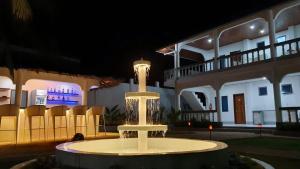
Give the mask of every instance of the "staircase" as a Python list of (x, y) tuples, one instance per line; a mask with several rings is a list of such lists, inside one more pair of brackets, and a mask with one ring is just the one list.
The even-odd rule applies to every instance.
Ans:
[(196, 92), (188, 91), (183, 91), (182, 94), (183, 99), (187, 102), (185, 103), (188, 103), (189, 107), (190, 105), (191, 110), (204, 110), (205, 108), (205, 107), (198, 97), (195, 93)]

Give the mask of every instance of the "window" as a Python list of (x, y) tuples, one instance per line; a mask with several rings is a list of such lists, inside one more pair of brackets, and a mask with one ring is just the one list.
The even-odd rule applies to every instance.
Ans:
[(222, 106), (222, 112), (228, 112), (228, 97), (226, 96), (222, 96), (221, 98), (222, 102), (221, 100)]
[(265, 47), (265, 42), (263, 41), (257, 43), (257, 48), (261, 48)]
[(278, 43), (286, 41), (286, 35), (282, 35), (284, 36), (280, 36), (276, 38), (276, 42)]
[(292, 88), (292, 84), (285, 84), (281, 86), (282, 94), (292, 94), (293, 92)]
[(263, 96), (267, 95), (267, 87), (259, 87), (259, 96)]

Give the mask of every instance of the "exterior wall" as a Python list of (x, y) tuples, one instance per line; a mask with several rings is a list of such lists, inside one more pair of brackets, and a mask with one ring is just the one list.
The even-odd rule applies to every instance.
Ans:
[[(263, 116), (265, 124), (275, 124), (276, 121), (274, 101), (273, 85), (269, 81), (265, 80), (255, 80), (255, 81), (233, 84), (225, 84), (222, 88), (220, 92), (220, 96), (228, 96), (228, 112), (221, 112), (222, 122), (225, 124), (234, 124), (234, 111), (233, 94), (239, 94), (243, 93), (245, 98), (245, 106), (246, 124), (253, 124), (253, 111), (264, 111), (264, 116)], [(293, 92), (292, 94), (281, 94), (281, 103), (282, 107), (300, 106), (300, 104), (298, 101), (300, 98), (300, 75), (289, 75), (282, 80), (281, 84), (292, 84)], [(259, 96), (258, 89), (260, 87), (267, 87), (267, 95), (263, 96)], [(287, 118), (287, 114), (283, 114), (284, 122)]]
[[(88, 98), (88, 102), (90, 106), (93, 105), (102, 105), (110, 108), (116, 105), (120, 105), (118, 106), (123, 110), (124, 110), (125, 104), (125, 92), (129, 92), (131, 88), (133, 89), (130, 91), (137, 91), (138, 86), (137, 85), (133, 85), (132, 87), (127, 83), (122, 83), (117, 86), (109, 88), (100, 89), (92, 91), (89, 92)], [(160, 93), (160, 103), (161, 107), (165, 107), (165, 111), (169, 112), (171, 108), (174, 103), (175, 93), (174, 89), (170, 89), (155, 87), (147, 86), (147, 91), (157, 92)]]
[(15, 87), (15, 86), (12, 81), (12, 80), (7, 77), (1, 76), (0, 77), (0, 88), (8, 89), (10, 90), (0, 90), (0, 97), (5, 96), (9, 97), (10, 98), (4, 101), (0, 101), (0, 105), (6, 104), (10, 104), (11, 90), (9, 89), (14, 89)]
[[(81, 89), (79, 85), (70, 83), (53, 81), (45, 80), (41, 80), (34, 79), (27, 81), (25, 85), (24, 84), (22, 89), (28, 91), (28, 105), (32, 105), (33, 104), (31, 98), (32, 91), (36, 90), (37, 89), (43, 90), (47, 90), (50, 88), (62, 89), (62, 88), (66, 89), (67, 88), (71, 90), (72, 89), (78, 93), (80, 93), (80, 96), (75, 98), (71, 98), (74, 100), (77, 100), (79, 105), (81, 105), (81, 100), (82, 102), (81, 95), (82, 97), (81, 90)], [(51, 107), (56, 105), (47, 105), (47, 107)]]
[[(221, 112), (221, 118), (224, 123), (228, 123), (232, 124), (235, 123), (234, 120), (234, 103), (233, 98), (234, 94), (244, 94), (245, 104), (245, 110), (246, 124), (253, 124), (253, 111), (264, 111), (264, 120), (266, 124), (275, 123), (275, 114), (273, 89), (272, 84), (266, 80), (258, 80), (260, 81), (255, 81), (243, 83), (233, 84), (224, 85), (221, 90), (220, 93), (221, 96), (227, 96), (228, 98), (228, 112)], [(259, 96), (258, 91), (259, 86), (260, 87), (267, 87), (268, 94), (265, 96)]]

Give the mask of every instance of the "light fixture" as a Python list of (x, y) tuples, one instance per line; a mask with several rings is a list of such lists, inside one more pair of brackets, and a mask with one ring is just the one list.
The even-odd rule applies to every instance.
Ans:
[(264, 80), (268, 79), (266, 77), (262, 77), (263, 81)]
[(210, 37), (208, 40), (208, 43), (211, 43), (212, 41), (212, 39)]
[(260, 31), (261, 34), (265, 33), (265, 30), (263, 29), (261, 30)]
[(250, 28), (252, 31), (255, 27), (255, 25), (251, 25)]

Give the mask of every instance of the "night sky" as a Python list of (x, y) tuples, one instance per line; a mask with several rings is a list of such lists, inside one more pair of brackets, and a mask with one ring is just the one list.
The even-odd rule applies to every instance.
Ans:
[[(120, 78), (126, 81), (133, 76), (132, 66), (132, 62), (141, 57), (152, 61), (152, 68), (150, 74), (150, 84), (157, 80), (163, 82), (163, 71), (173, 67), (173, 58), (170, 56), (164, 56), (155, 52), (155, 50), (211, 28), (281, 2), (278, 0), (256, 0), (224, 1), (216, 0), (193, 2), (183, 1), (179, 3), (176, 1), (163, 2), (159, 1), (124, 1), (106, 2), (102, 1), (48, 0), (28, 0), (32, 9), (33, 17), (31, 22), (27, 23), (21, 23), (14, 20), (10, 13), (9, 5), (10, 0), (0, 0), (1, 28), (0, 41), (4, 40), (10, 44), (25, 47), (39, 51), (39, 55), (31, 56), (30, 54), (24, 55), (12, 52), (9, 60), (2, 52), (1, 57), (3, 63), (9, 63), (14, 67), (29, 67), (73, 73), (88, 74), (103, 76), (111, 76), (116, 78)], [(65, 61), (62, 56), (65, 56), (76, 59), (72, 61)]]

